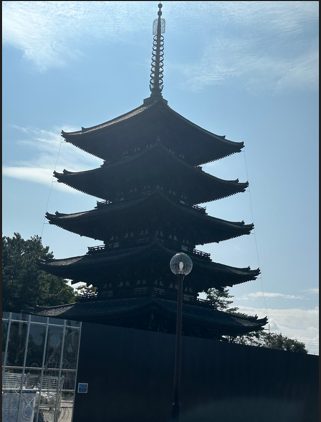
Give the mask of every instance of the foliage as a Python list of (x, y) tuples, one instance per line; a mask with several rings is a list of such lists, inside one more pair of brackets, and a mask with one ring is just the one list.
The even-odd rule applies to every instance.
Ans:
[(208, 289), (206, 293), (207, 295), (206, 299), (211, 302), (212, 306), (217, 310), (229, 312), (232, 312), (237, 311), (238, 308), (234, 307), (235, 308), (230, 308), (230, 306), (233, 302), (232, 298), (233, 296), (229, 294), (228, 288), (225, 287), (221, 289), (216, 289), (214, 288)]
[(295, 339), (291, 339), (285, 336), (280, 333), (274, 333), (264, 330), (256, 332), (250, 333), (242, 336), (234, 337), (226, 337), (225, 340), (232, 343), (262, 347), (286, 351), (303, 353), (307, 353), (306, 349), (305, 344)]
[[(262, 330), (235, 337), (227, 336), (222, 337), (222, 341), (226, 341), (232, 343), (255, 346), (294, 352), (307, 353), (305, 344), (295, 339), (291, 339), (279, 333), (272, 333), (265, 330)], [(226, 287), (221, 290), (212, 288), (207, 291), (207, 300), (209, 300), (214, 308), (221, 311), (232, 313), (239, 316), (248, 317), (247, 315), (237, 312), (238, 308), (236, 307), (231, 308), (230, 306), (233, 302), (232, 297)]]
[(84, 284), (77, 287), (75, 293), (77, 300), (88, 299), (96, 298), (97, 296), (97, 288), (93, 286), (92, 285), (88, 286), (85, 284)]
[(42, 245), (41, 237), (37, 236), (32, 236), (29, 240), (24, 240), (19, 233), (15, 233), (12, 238), (6, 236), (2, 237), (2, 250), (3, 258), (2, 275), (3, 297), (3, 308), (7, 311), (14, 311), (18, 312), (39, 306), (51, 306), (75, 302), (74, 290), (66, 284), (66, 280), (49, 274), (39, 269), (39, 259), (48, 260), (53, 258), (53, 254), (49, 252), (49, 248)]

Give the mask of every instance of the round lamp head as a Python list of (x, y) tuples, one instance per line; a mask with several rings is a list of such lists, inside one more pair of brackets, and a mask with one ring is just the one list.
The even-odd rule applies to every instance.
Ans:
[(190, 257), (186, 254), (182, 252), (176, 254), (171, 258), (170, 263), (170, 268), (172, 272), (176, 275), (187, 275), (191, 272), (193, 267), (193, 263)]

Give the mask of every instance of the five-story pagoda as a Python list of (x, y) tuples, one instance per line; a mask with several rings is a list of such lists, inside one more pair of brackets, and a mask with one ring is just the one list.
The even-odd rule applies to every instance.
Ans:
[(236, 268), (211, 261), (209, 254), (196, 250), (196, 245), (222, 241), (250, 233), (254, 225), (227, 221), (210, 216), (197, 204), (217, 200), (245, 190), (248, 184), (234, 180), (226, 181), (205, 173), (199, 165), (242, 151), (243, 142), (233, 142), (205, 130), (186, 119), (169, 107), (162, 95), (163, 83), (163, 57), (165, 24), (159, 3), (158, 19), (154, 20), (154, 34), (149, 98), (145, 99), (142, 105), (127, 113), (104, 123), (75, 132), (61, 132), (64, 139), (79, 148), (104, 160), (101, 167), (89, 171), (54, 173), (57, 180), (85, 193), (100, 198), (95, 209), (71, 214), (55, 213), (46, 215), (49, 222), (74, 233), (103, 241), (102, 246), (88, 248), (87, 255), (42, 262), (41, 266), (45, 271), (76, 282), (82, 281), (97, 287), (97, 296), (93, 299), (69, 305), (38, 309), (38, 314), (77, 320), (168, 332), (175, 332), (176, 297), (177, 293), (176, 281), (169, 269), (170, 258), (179, 251), (183, 251), (191, 256), (194, 266), (191, 274), (184, 283), (183, 331), (184, 335), (218, 338), (223, 335), (238, 335), (262, 329), (266, 322), (266, 318), (244, 317), (214, 310), (208, 303), (198, 300), (198, 293), (213, 287), (218, 289), (256, 279), (260, 269)]

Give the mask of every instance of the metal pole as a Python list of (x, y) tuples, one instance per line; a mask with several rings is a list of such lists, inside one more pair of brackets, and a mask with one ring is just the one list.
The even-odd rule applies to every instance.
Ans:
[(172, 421), (179, 422), (180, 412), (180, 390), (181, 368), (182, 332), (182, 314), (183, 292), (183, 285), (184, 275), (180, 274), (177, 277), (178, 290), (177, 291), (177, 304), (176, 327), (176, 337), (175, 352), (174, 375), (173, 389), (172, 412)]

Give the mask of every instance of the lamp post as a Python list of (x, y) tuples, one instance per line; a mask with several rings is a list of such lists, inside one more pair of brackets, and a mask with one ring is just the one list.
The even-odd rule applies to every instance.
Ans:
[(170, 268), (173, 274), (175, 274), (177, 278), (177, 304), (176, 327), (175, 361), (174, 366), (173, 394), (172, 405), (172, 421), (178, 422), (180, 415), (180, 389), (181, 367), (181, 355), (182, 321), (183, 288), (183, 283), (185, 276), (189, 274), (192, 271), (193, 263), (191, 259), (187, 254), (180, 252), (173, 256), (170, 261)]

